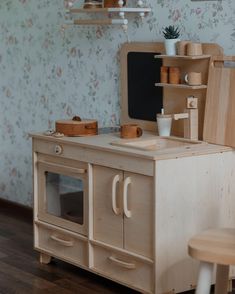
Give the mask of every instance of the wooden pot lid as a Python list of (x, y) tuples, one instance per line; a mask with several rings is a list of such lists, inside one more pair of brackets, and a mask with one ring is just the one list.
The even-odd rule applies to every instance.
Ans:
[(86, 120), (73, 119), (69, 120), (57, 120), (55, 124), (56, 132), (62, 133), (67, 136), (86, 136), (97, 135), (98, 133), (98, 123), (96, 120), (92, 120), (88, 119)]
[(209, 74), (207, 94), (205, 112), (204, 125), (203, 136), (203, 140), (211, 143), (223, 145), (235, 148), (235, 134), (234, 130), (235, 120), (235, 71), (234, 63), (235, 61), (235, 56), (218, 56), (212, 58), (209, 70)]

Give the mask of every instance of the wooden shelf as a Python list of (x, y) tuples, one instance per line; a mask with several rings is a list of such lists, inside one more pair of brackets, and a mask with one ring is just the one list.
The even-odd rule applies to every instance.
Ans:
[(168, 55), (155, 55), (154, 58), (161, 59), (165, 58), (166, 59), (173, 59), (190, 60), (194, 60), (207, 59), (211, 57), (211, 55), (205, 55), (189, 56), (173, 55), (174, 56)]
[(183, 84), (177, 84), (161, 83), (155, 83), (155, 86), (160, 87), (176, 88), (189, 89), (194, 89), (192, 90), (201, 89), (206, 89), (207, 87), (207, 85), (189, 86), (191, 85)]
[[(67, 10), (66, 9), (66, 13), (70, 15), (72, 17), (64, 23), (67, 25), (122, 25), (125, 31), (126, 30), (127, 30), (128, 21), (127, 16), (127, 14), (135, 14), (139, 15), (140, 19), (144, 19), (145, 15), (151, 12), (151, 8), (141, 7), (135, 7), (137, 8), (129, 7), (124, 7), (120, 8), (91, 8), (93, 9), (87, 8), (71, 8)], [(73, 18), (75, 14), (88, 14), (92, 18), (85, 18), (73, 19)], [(107, 18), (96, 18), (91, 16), (98, 14), (99, 13), (103, 14), (107, 14)]]
[(107, 18), (105, 19), (79, 19), (73, 20), (73, 23), (71, 24), (78, 25), (126, 25), (128, 24), (128, 20), (126, 19), (112, 19)]
[(107, 13), (105, 14), (112, 13), (118, 13), (122, 12), (127, 13), (147, 13), (151, 12), (151, 8), (134, 8), (125, 7), (121, 8), (95, 8), (91, 9), (85, 8), (87, 9), (81, 8), (72, 8), (68, 10), (68, 12), (73, 14), (80, 13), (86, 13), (90, 14), (97, 13)]

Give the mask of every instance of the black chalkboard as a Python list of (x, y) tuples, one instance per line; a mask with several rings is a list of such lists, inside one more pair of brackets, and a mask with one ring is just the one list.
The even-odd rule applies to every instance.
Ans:
[(156, 87), (155, 84), (156, 82), (160, 82), (160, 68), (162, 65), (162, 59), (155, 59), (154, 55), (159, 54), (155, 52), (129, 52), (127, 56), (128, 89), (128, 113), (130, 118), (144, 120), (152, 121), (156, 121), (156, 113), (160, 113), (161, 111), (163, 100), (163, 91), (161, 87)]

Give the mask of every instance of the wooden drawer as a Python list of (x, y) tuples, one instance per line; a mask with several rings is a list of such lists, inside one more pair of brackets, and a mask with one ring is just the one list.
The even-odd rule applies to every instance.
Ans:
[(113, 280), (136, 289), (142, 292), (153, 293), (153, 265), (140, 260), (134, 257), (121, 253), (113, 252), (112, 249), (103, 248), (98, 246), (94, 246), (94, 260), (93, 269), (97, 272)]
[(49, 141), (39, 140), (34, 139), (34, 152), (36, 152), (44, 154), (56, 156), (64, 158), (75, 159), (80, 155), (81, 158), (81, 151), (79, 147), (74, 145), (66, 144), (63, 142), (57, 141), (53, 142)]
[(78, 143), (76, 144), (70, 144), (72, 140), (71, 138), (66, 138), (67, 142), (58, 139), (54, 141), (44, 139), (34, 138), (33, 141), (33, 152), (39, 154), (48, 155), (52, 155), (56, 158), (68, 159), (76, 162), (76, 161), (85, 162), (128, 171), (150, 176), (154, 176), (154, 161), (149, 159), (134, 156), (130, 156), (127, 152), (121, 154), (110, 147), (109, 152), (99, 146), (99, 143), (96, 147), (92, 144), (87, 143), (87, 146), (83, 146)]
[(65, 233), (55, 229), (45, 227), (40, 225), (36, 225), (36, 236), (35, 240), (37, 240), (35, 246), (37, 249), (41, 249), (46, 252), (50, 255), (57, 257), (69, 262), (80, 265), (87, 266), (88, 262), (88, 250), (87, 241), (83, 238), (75, 237), (75, 235)]

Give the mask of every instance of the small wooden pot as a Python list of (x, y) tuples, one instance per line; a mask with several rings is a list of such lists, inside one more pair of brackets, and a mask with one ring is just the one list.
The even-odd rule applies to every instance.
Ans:
[(190, 56), (196, 56), (201, 55), (203, 54), (202, 45), (201, 43), (190, 43), (188, 44), (187, 45), (187, 55)]
[(160, 82), (163, 83), (168, 83), (168, 72), (169, 68), (166, 66), (162, 66), (160, 72)]
[(172, 84), (180, 84), (180, 68), (178, 67), (170, 67), (169, 70), (169, 83)]
[(84, 3), (83, 8), (86, 9), (102, 8), (103, 2), (102, 4), (102, 0), (85, 0)]
[(58, 120), (60, 121), (56, 121), (56, 132), (58, 132), (63, 134), (66, 136), (86, 136), (97, 135), (98, 133), (98, 122), (95, 120), (85, 120), (81, 121), (71, 120)]
[[(118, 0), (104, 0), (104, 7), (106, 8), (110, 8), (114, 7), (119, 8), (120, 6), (118, 2), (120, 1)], [(126, 4), (126, 1), (125, 0), (122, 2), (124, 2), (123, 6), (127, 5)]]
[(190, 42), (191, 44), (191, 41), (184, 40), (186, 41), (179, 41), (176, 46), (177, 48), (177, 55), (184, 56), (188, 55), (187, 54), (187, 47)]

